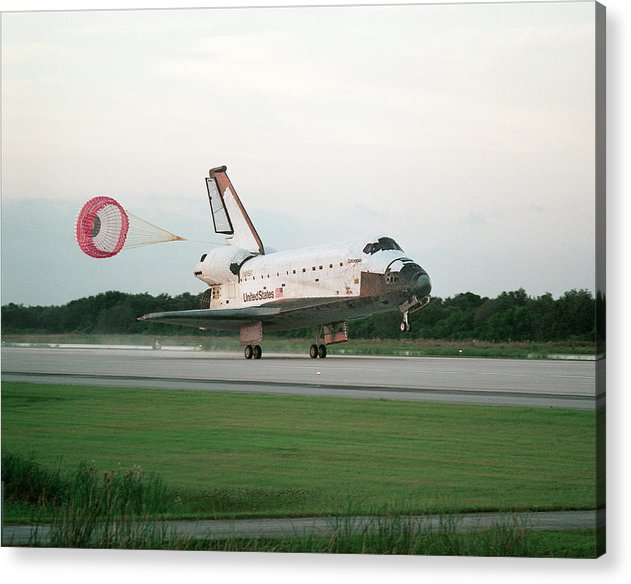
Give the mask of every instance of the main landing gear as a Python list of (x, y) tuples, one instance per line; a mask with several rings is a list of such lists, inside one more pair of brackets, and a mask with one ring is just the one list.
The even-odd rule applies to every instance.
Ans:
[(326, 345), (322, 344), (319, 345), (313, 344), (310, 347), (309, 354), (312, 359), (318, 358), (326, 358), (327, 354), (327, 350)]
[(246, 359), (260, 359), (262, 355), (262, 350), (260, 345), (246, 345), (244, 351), (244, 355)]

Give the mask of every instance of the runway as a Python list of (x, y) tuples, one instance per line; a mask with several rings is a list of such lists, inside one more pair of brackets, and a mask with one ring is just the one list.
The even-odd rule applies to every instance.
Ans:
[(2, 380), (41, 383), (59, 383), (97, 386), (222, 391), (435, 402), (591, 409), (604, 404), (605, 392), (597, 393), (596, 376), (604, 376), (604, 360), (594, 362), (416, 357), (363, 357), (335, 356), (314, 360), (302, 355), (267, 354), (260, 360), (245, 361), (241, 353), (213, 353), (198, 351), (148, 351), (95, 347), (88, 348), (36, 348), (2, 347)]

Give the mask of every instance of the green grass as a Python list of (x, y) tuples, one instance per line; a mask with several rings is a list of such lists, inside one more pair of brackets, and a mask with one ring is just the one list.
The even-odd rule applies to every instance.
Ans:
[[(3, 453), (2, 472), (6, 501), (11, 505), (35, 500), (41, 516), (32, 518), (33, 525), (28, 545), (49, 547), (247, 551), (386, 554), (409, 554), (544, 557), (595, 557), (604, 550), (604, 533), (597, 538), (595, 530), (569, 531), (550, 534), (533, 531), (526, 520), (509, 514), (499, 517), (492, 526), (480, 531), (461, 533), (458, 529), (458, 520), (450, 515), (441, 515), (437, 526), (422, 518), (370, 513), (371, 519), (358, 525), (349, 515), (331, 518), (331, 533), (327, 535), (273, 538), (268, 536), (259, 537), (197, 538), (179, 534), (165, 521), (152, 522), (146, 520), (163, 513), (177, 504), (158, 475), (147, 475), (136, 467), (103, 472), (94, 465), (83, 462), (66, 474), (48, 469), (32, 458), (17, 454)], [(48, 531), (48, 536), (41, 540), (38, 535)], [(43, 521), (51, 525), (40, 530)]]
[(32, 456), (2, 452), (2, 478), (4, 489), (5, 505), (14, 510), (25, 504), (30, 507), (31, 522), (34, 526), (31, 538), (34, 544), (39, 525), (45, 518), (51, 523), (49, 539), (46, 543), (52, 547), (126, 547), (134, 542), (155, 538), (161, 531), (145, 521), (151, 516), (158, 515), (168, 508), (173, 501), (159, 475), (146, 475), (137, 467), (102, 472), (93, 464), (81, 463), (71, 473), (62, 473), (59, 468), (51, 470), (35, 460)]
[[(548, 355), (561, 354), (584, 355), (595, 355), (596, 349), (594, 342), (577, 341), (539, 343), (521, 342), (505, 342), (499, 343), (472, 340), (454, 341), (423, 339), (403, 339), (399, 340), (385, 339), (354, 339), (346, 343), (329, 346), (329, 354), (361, 355), (469, 357), (507, 358), (524, 359), (545, 359)], [(157, 337), (163, 346), (183, 346), (196, 347), (211, 351), (242, 351), (238, 336), (204, 336), (176, 335), (172, 336), (81, 334), (38, 335), (34, 334), (3, 334), (3, 344), (10, 345), (16, 343), (65, 343), (142, 345), (149, 347)], [(263, 345), (264, 352), (269, 353), (277, 352), (306, 354), (313, 339), (281, 338), (271, 334), (266, 336)]]
[(331, 535), (323, 536), (275, 537), (233, 537), (212, 539), (188, 537), (174, 534), (165, 523), (144, 523), (117, 519), (99, 524), (62, 521), (53, 525), (49, 540), (38, 539), (36, 527), (28, 547), (66, 547), (195, 551), (272, 552), (281, 553), (328, 553), (361, 554), (521, 557), (594, 558), (604, 553), (604, 533), (600, 543), (594, 529), (570, 531), (540, 531), (529, 529), (510, 519), (500, 520), (493, 526), (484, 530), (465, 533), (458, 532), (454, 523), (447, 518), (441, 527), (432, 529), (422, 524), (412, 525), (406, 517), (391, 517), (389, 522), (377, 519), (374, 525), (360, 533), (354, 533), (347, 529), (343, 520)]
[[(178, 505), (169, 509), (165, 516), (198, 517), (294, 516), (372, 512), (407, 513), (500, 510), (593, 509), (595, 505), (595, 413), (586, 411), (488, 406), (469, 406), (403, 402), (134, 389), (113, 389), (29, 384), (8, 382), (2, 385), (2, 452), (32, 453), (38, 461), (63, 473), (85, 461), (102, 470), (137, 467), (147, 474), (159, 473)], [(4, 508), (4, 520), (27, 519), (23, 504)]]
[(474, 556), (584, 558), (594, 558), (598, 556), (594, 530), (544, 532), (528, 530), (510, 526), (500, 526), (482, 532), (456, 533), (449, 529), (439, 533), (411, 533), (405, 530), (389, 529), (372, 534), (354, 535), (339, 534), (329, 537), (276, 538), (237, 538), (226, 540), (192, 540), (152, 541), (136, 542), (134, 547), (149, 549), (169, 549), (199, 551), (236, 551), (296, 553), (388, 554), (393, 555)]

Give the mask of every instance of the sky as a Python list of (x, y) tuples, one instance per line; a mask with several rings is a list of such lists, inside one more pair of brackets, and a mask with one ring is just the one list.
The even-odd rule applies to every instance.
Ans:
[[(203, 293), (204, 285), (193, 277), (193, 266), (211, 242), (221, 241), (212, 231), (204, 180), (209, 168), (224, 164), (267, 249), (283, 250), (378, 234), (391, 236), (431, 275), (434, 295), (444, 297), (467, 291), (489, 297), (522, 287), (532, 296), (584, 288), (594, 292), (595, 235), (594, 4), (589, 2), (539, 4), (375, 6), (88, 12), (10, 13), (2, 17), (2, 304), (51, 305), (113, 289), (129, 292)], [(191, 240), (128, 250), (109, 260), (85, 257), (74, 240), (74, 221), (82, 204), (95, 195), (111, 195), (133, 213)]]

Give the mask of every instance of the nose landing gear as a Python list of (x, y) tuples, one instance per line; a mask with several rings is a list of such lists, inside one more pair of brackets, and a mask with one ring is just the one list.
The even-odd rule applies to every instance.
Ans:
[(430, 301), (430, 297), (426, 296), (420, 299), (416, 295), (399, 306), (402, 316), (402, 320), (400, 327), (401, 332), (411, 332), (412, 328), (409, 319), (409, 313), (418, 311), (427, 306)]
[(409, 320), (409, 313), (410, 312), (406, 311), (402, 313), (402, 321), (400, 324), (400, 328), (401, 332), (411, 332), (412, 328), (410, 323)]

